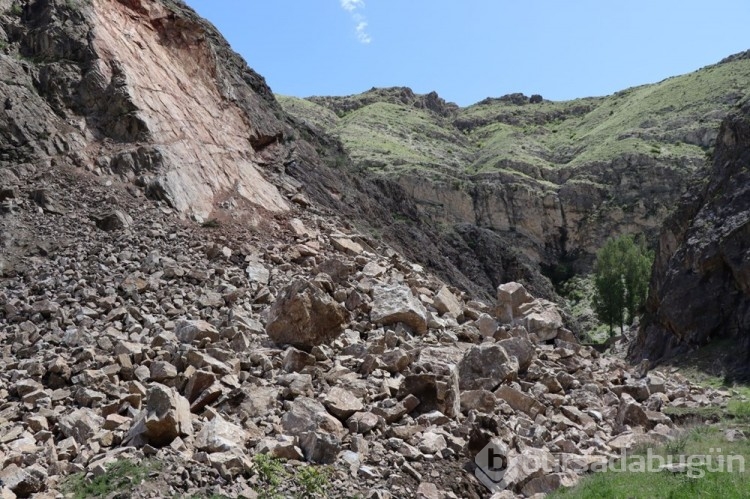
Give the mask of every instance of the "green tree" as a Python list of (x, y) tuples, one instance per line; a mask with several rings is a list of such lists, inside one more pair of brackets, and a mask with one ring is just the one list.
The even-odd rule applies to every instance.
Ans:
[(612, 336), (614, 326), (619, 325), (622, 332), (625, 320), (632, 322), (641, 309), (647, 296), (648, 284), (653, 257), (653, 253), (648, 250), (643, 241), (636, 241), (631, 235), (625, 235), (618, 238), (608, 240), (598, 252), (594, 270), (594, 280), (595, 288), (594, 307), (599, 319), (608, 325)]

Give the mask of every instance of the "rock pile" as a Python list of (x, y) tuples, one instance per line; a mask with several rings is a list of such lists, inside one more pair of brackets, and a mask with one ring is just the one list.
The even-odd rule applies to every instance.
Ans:
[[(70, 473), (102, 474), (110, 462), (151, 457), (165, 463), (157, 492), (134, 487), (133, 496), (221, 493), (231, 497), (251, 497), (259, 487), (256, 454), (286, 459), (288, 468), (297, 469), (312, 463), (332, 466), (330, 495), (360, 494), (366, 497), (485, 497), (490, 491), (474, 476), (475, 457), (490, 441), (507, 448), (508, 468), (502, 485), (508, 492), (530, 496), (575, 483), (582, 472), (636, 445), (669, 439), (674, 426), (661, 407), (720, 404), (727, 394), (695, 388), (681, 379), (653, 372), (641, 378), (623, 361), (581, 346), (563, 324), (555, 304), (531, 297), (518, 282), (500, 285), (497, 304), (472, 300), (370, 238), (343, 230), (334, 219), (298, 210), (292, 219), (277, 218), (263, 231), (242, 230), (240, 225), (201, 229), (158, 207), (120, 199), (116, 220), (129, 220), (127, 224), (105, 224), (74, 211), (62, 216), (34, 210), (22, 211), (19, 222), (49, 235), (56, 249), (45, 256), (29, 257), (2, 281), (0, 320), (0, 463), (4, 497), (54, 497)], [(292, 483), (282, 485), (284, 494), (295, 494)], [(100, 183), (88, 187), (101, 193)]]

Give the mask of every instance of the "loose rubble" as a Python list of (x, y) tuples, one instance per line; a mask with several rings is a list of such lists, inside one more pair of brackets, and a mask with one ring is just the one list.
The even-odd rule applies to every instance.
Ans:
[(553, 303), (533, 298), (520, 283), (500, 285), (497, 303), (478, 303), (371, 239), (365, 250), (361, 233), (344, 233), (335, 220), (300, 210), (292, 226), (278, 217), (272, 238), (250, 231), (227, 237), (222, 230), (198, 229), (169, 210), (123, 202), (116, 216), (103, 226), (100, 219), (30, 212), (26, 222), (39, 228), (56, 226), (58, 250), (45, 257), (30, 257), (28, 265), (1, 281), (2, 324), (0, 370), (0, 458), (4, 497), (55, 496), (68, 475), (80, 472), (94, 477), (115, 460), (152, 458), (168, 464), (158, 482), (164, 495), (218, 491), (230, 497), (245, 497), (258, 483), (252, 458), (261, 452), (285, 460), (291, 471), (307, 463), (331, 465), (330, 496), (358, 493), (366, 497), (489, 497), (492, 493), (475, 475), (475, 455), (492, 441), (507, 449), (508, 468), (502, 484), (508, 494), (530, 496), (574, 484), (588, 469), (632, 447), (669, 438), (676, 430), (662, 408), (721, 404), (729, 394), (691, 385), (678, 375), (652, 371), (641, 377), (625, 362), (576, 343)]

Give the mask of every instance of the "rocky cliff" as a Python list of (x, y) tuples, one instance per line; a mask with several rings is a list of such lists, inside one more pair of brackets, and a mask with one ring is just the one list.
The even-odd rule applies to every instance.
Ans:
[[(547, 284), (521, 259), (504, 250), (504, 264), (493, 263), (493, 272), (476, 271), (484, 266), (461, 238), (451, 243), (442, 241), (434, 227), (423, 224), (413, 200), (398, 185), (387, 179), (374, 182), (350, 174), (348, 157), (337, 140), (320, 134), (285, 114), (260, 75), (252, 71), (213, 28), (180, 2), (128, 1), (123, 0), (0, 2), (0, 64), (3, 76), (0, 87), (5, 110), (0, 117), (0, 167), (8, 188), (22, 184), (51, 192), (49, 178), (64, 168), (78, 169), (131, 186), (133, 195), (145, 195), (198, 220), (213, 218), (245, 219), (252, 226), (268, 214), (288, 212), (291, 202), (306, 203), (311, 199), (369, 229), (369, 237), (382, 237), (410, 257), (420, 259), (457, 285), (487, 296), (503, 280), (523, 279), (532, 289), (550, 295)], [(12, 230), (6, 222), (0, 268), (11, 269), (13, 259), (35, 245), (35, 236), (17, 225)], [(422, 105), (435, 110), (442, 105), (439, 100), (426, 99)]]
[(750, 357), (750, 105), (746, 102), (738, 113), (725, 120), (719, 132), (714, 162), (709, 174), (685, 196), (678, 210), (667, 221), (661, 234), (647, 304), (647, 315), (631, 348), (631, 356), (636, 359), (645, 358), (655, 361), (694, 349), (722, 339), (730, 339), (732, 353), (725, 362), (725, 373), (730, 377), (747, 377)]
[(569, 276), (572, 271), (589, 271), (594, 253), (610, 235), (625, 233), (643, 233), (654, 243), (662, 223), (684, 191), (691, 175), (706, 164), (722, 118), (747, 94), (745, 82), (750, 75), (750, 60), (745, 52), (688, 75), (671, 78), (657, 84), (628, 89), (606, 97), (554, 102), (513, 94), (462, 108), (444, 101), (435, 94), (420, 96), (405, 88), (377, 89), (347, 97), (312, 97), (307, 100), (280, 98), (285, 110), (340, 138), (357, 166), (372, 174), (394, 180), (407, 192), (427, 219), (440, 222), (446, 232), (458, 224), (466, 224), (504, 236), (530, 261), (547, 269), (546, 274), (554, 278)]
[(261, 174), (262, 167), (275, 159), (284, 150), (279, 146), (284, 128), (280, 110), (262, 77), (249, 70), (218, 33), (179, 3), (142, 1), (84, 1), (60, 2), (51, 0), (23, 3), (2, 2), (2, 38), (4, 42), (2, 94), (6, 96), (3, 131), (11, 131), (0, 145), (3, 162), (30, 163), (39, 157), (62, 164), (74, 164), (140, 184), (149, 196), (161, 198), (180, 211), (208, 217), (218, 199), (234, 195), (251, 201), (261, 209), (277, 212), (289, 209), (286, 199)]

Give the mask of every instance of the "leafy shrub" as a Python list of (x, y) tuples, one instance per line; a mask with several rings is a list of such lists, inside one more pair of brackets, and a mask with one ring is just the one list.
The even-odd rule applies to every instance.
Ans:
[(625, 235), (618, 238), (607, 241), (597, 254), (597, 259), (595, 265), (594, 282), (596, 291), (594, 302), (596, 312), (601, 321), (608, 324), (612, 335), (614, 325), (619, 325), (621, 329), (625, 320), (632, 321), (641, 310), (645, 301), (648, 289), (648, 283), (654, 256), (652, 252), (647, 249), (643, 241), (636, 241), (631, 235)]

